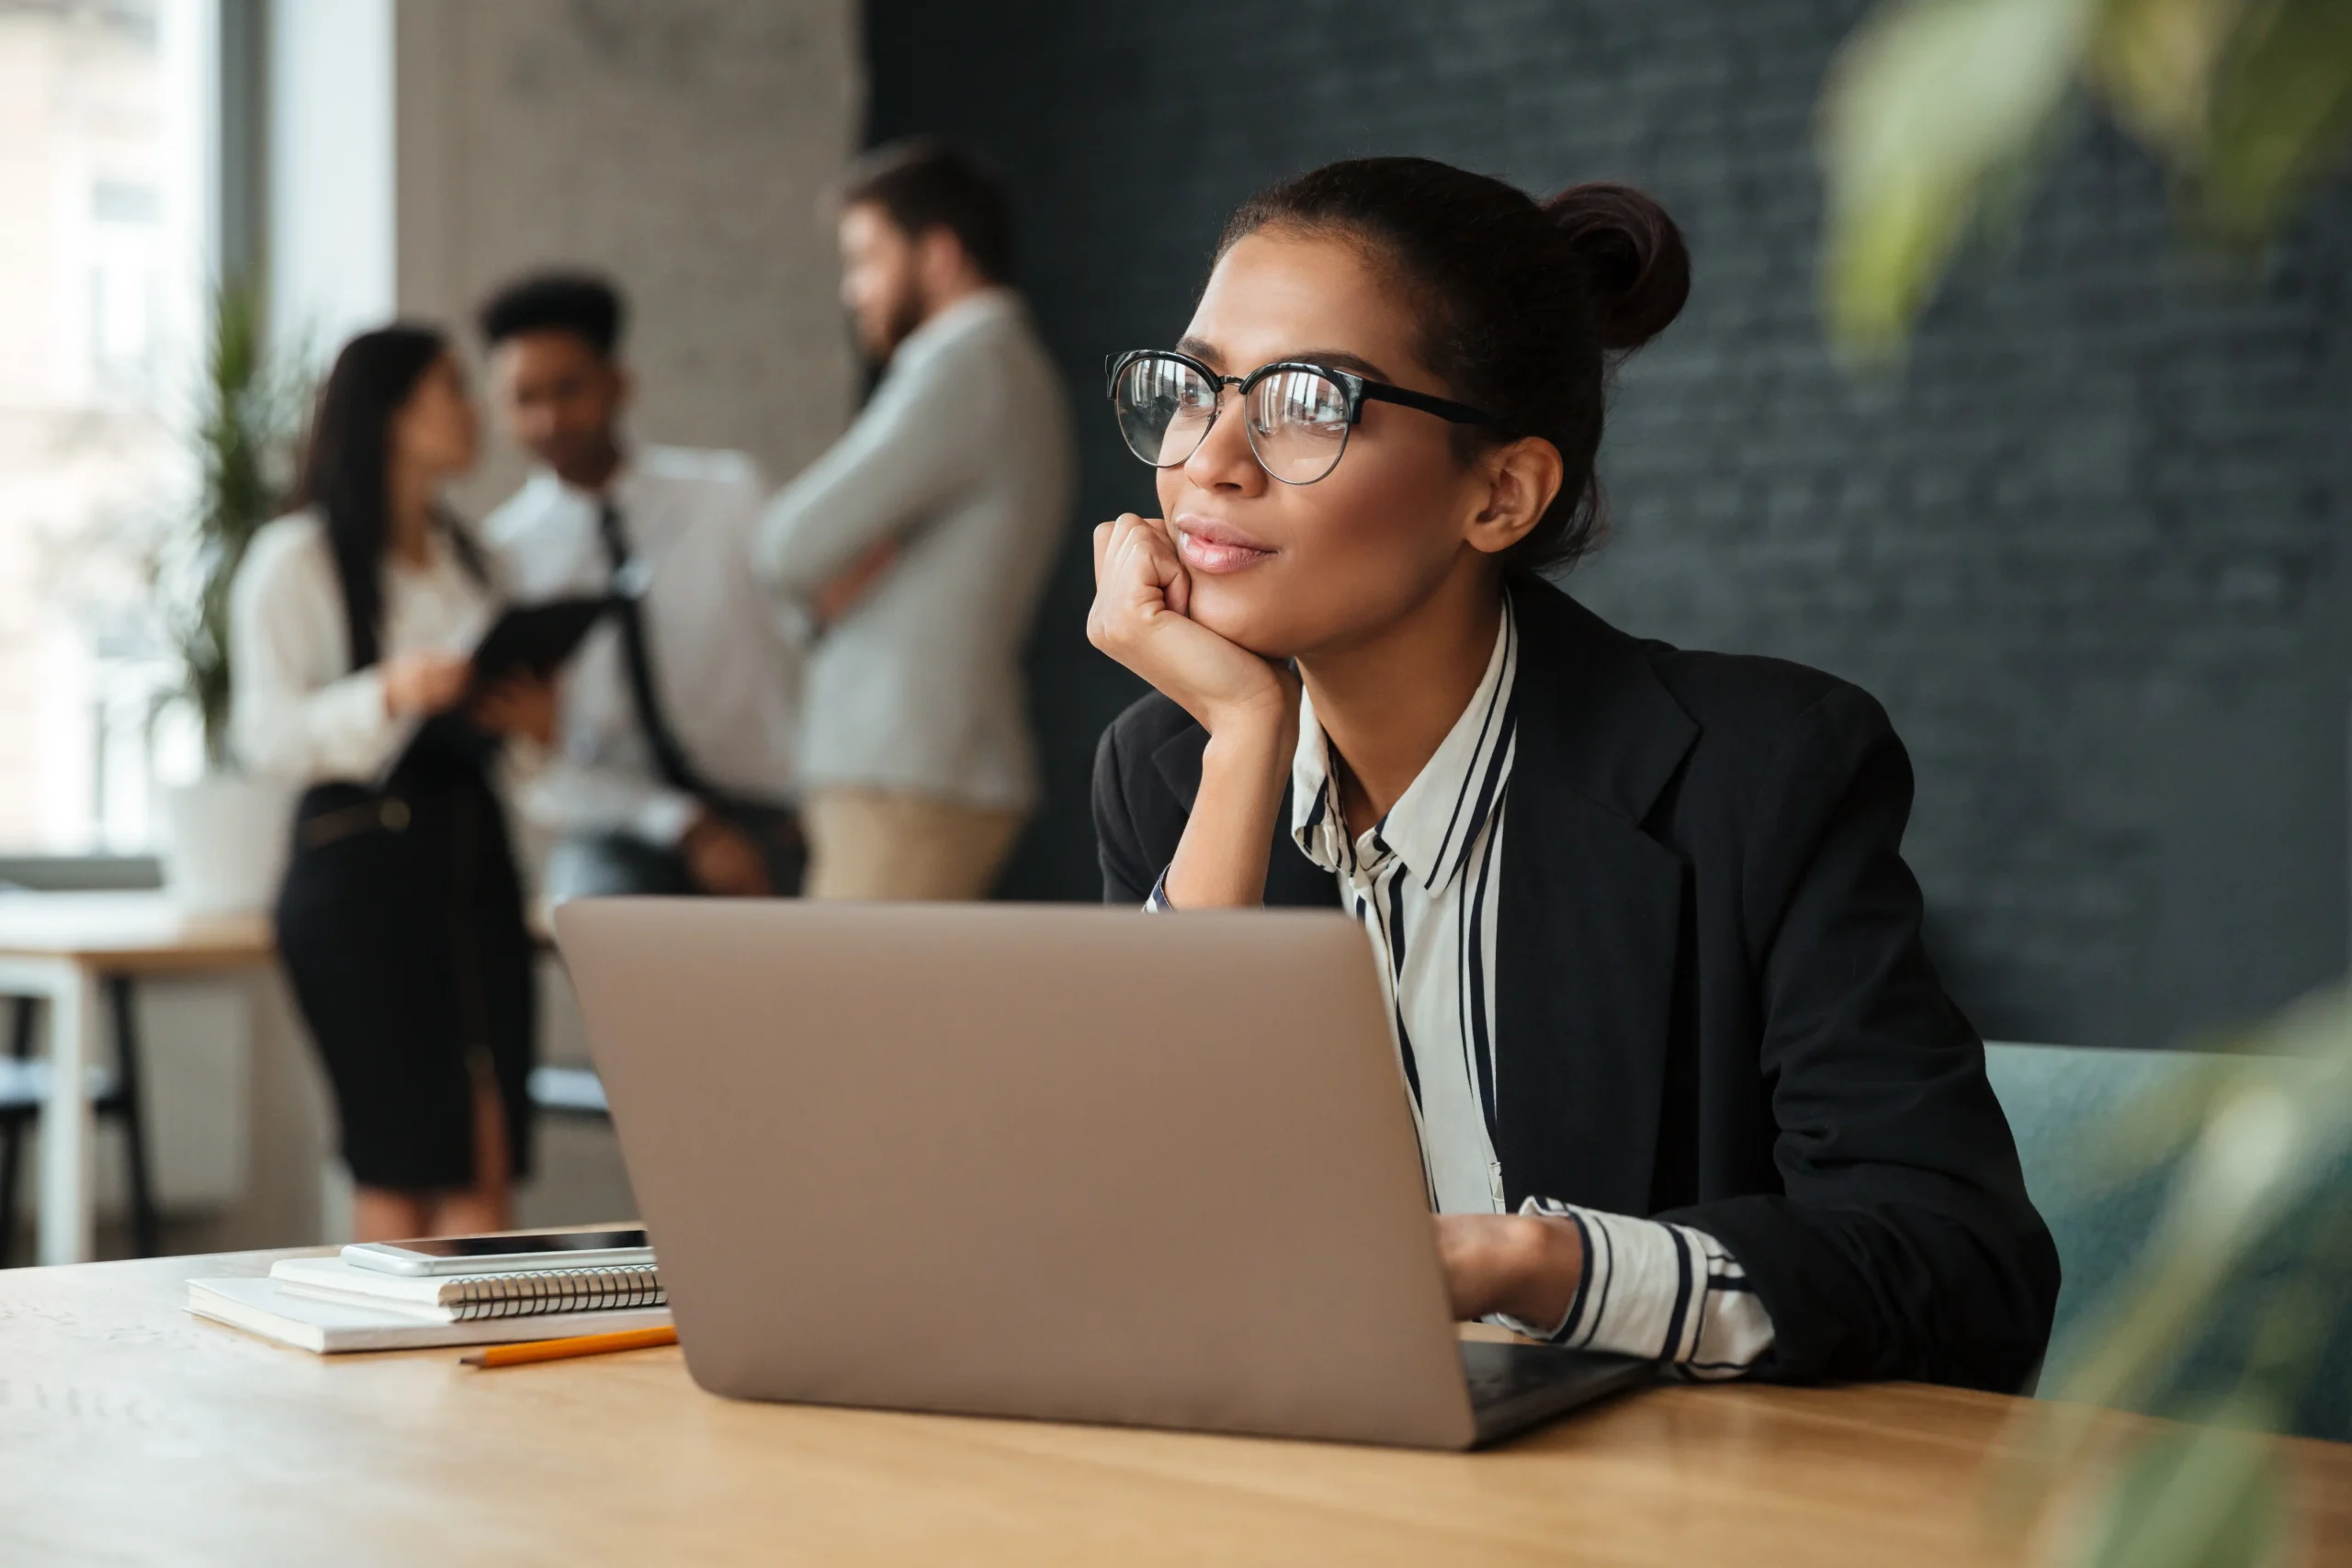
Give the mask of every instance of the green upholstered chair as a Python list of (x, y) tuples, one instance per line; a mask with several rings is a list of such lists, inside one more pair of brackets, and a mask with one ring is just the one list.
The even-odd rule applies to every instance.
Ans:
[[(2028, 1190), (2052, 1232), (2064, 1272), (2052, 1345), (2058, 1345), (2127, 1270), (2148, 1239), (2163, 1202), (2169, 1168), (2119, 1188), (2098, 1169), (2096, 1146), (2099, 1128), (2109, 1112), (2208, 1059), (2190, 1052), (2092, 1048), (1995, 1043), (1986, 1044), (1988, 1074), (2016, 1137)], [(2300, 1435), (2352, 1440), (2352, 1314), (2336, 1330), (2289, 1425)], [(2210, 1376), (2230, 1361), (2231, 1329), (2245, 1321), (2224, 1305), (2213, 1344), (2200, 1347), (2189, 1377)]]

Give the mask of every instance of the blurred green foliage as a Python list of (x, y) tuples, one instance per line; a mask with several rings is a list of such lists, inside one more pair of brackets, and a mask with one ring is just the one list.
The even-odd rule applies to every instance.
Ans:
[[(2034, 1427), (2000, 1481), (2001, 1509), (2014, 1526), (2076, 1511), (2077, 1528), (2058, 1533), (2044, 1560), (2088, 1568), (2218, 1568), (2282, 1562), (2290, 1538), (2291, 1492), (2268, 1434), (2288, 1425), (2343, 1321), (2352, 1251), (2352, 1000), (2335, 992), (2305, 1002), (2243, 1037), (2234, 1052), (2116, 1111), (2086, 1158), (2117, 1187), (2155, 1173), (2165, 1180), (2165, 1206), (2134, 1263), (2066, 1342), (2054, 1347)], [(2094, 1412), (2100, 1407), (2141, 1409), (2193, 1424), (2155, 1432), (2117, 1454)]]
[(231, 586), (254, 534), (284, 509), (290, 486), (293, 452), (310, 387), (291, 358), (274, 357), (267, 347), (266, 292), (254, 277), (232, 277), (217, 284), (209, 297), (202, 367), (187, 426), (198, 480), (187, 511), (166, 533), (154, 561), (154, 580), (166, 632), (181, 663), (187, 697), (199, 714), (209, 764), (217, 771), (231, 767), (229, 615)]
[(1872, 13), (1845, 44), (1825, 86), (1818, 129), (1828, 197), (1823, 278), (1825, 313), (1832, 344), (1849, 364), (1897, 359), (1935, 288), (1970, 242), (2010, 227), (2048, 154), (2087, 106), (2106, 113), (2160, 158), (2174, 177), (2184, 223), (2194, 235), (2234, 250), (2259, 248), (2316, 185), (2343, 166), (2352, 138), (2352, 0), (1893, 0)]
[[(2213, 1568), (2281, 1562), (2290, 1549), (2290, 1494), (2271, 1439), (2311, 1382), (2346, 1310), (2343, 1282), (2352, 1267), (2352, 1006), (2333, 996), (2295, 1010), (2244, 1041), (2245, 1057), (2116, 1113), (2109, 1140), (2120, 1179), (2162, 1177), (2166, 1206), (2136, 1264), (2071, 1343), (2055, 1348), (2040, 1416), (1997, 1493), (2010, 1524), (2041, 1529), (2044, 1560), (2091, 1568)], [(1826, 82), (1817, 129), (1827, 192), (1822, 287), (1832, 346), (1849, 366), (1896, 361), (1943, 276), (1970, 246), (2014, 228), (2049, 154), (2092, 113), (2106, 114), (2170, 173), (2184, 230), (2222, 252), (2257, 253), (2352, 150), (2352, 0), (1887, 0), (1848, 39)], [(2143, 1409), (2188, 1420), (2115, 1452), (2091, 1412), (2099, 1405)], [(2199, 1359), (2218, 1340), (2233, 1346), (2222, 1386), (2198, 1385)]]

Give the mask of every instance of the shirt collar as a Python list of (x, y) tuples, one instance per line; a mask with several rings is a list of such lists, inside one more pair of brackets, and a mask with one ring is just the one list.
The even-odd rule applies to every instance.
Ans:
[(576, 487), (562, 479), (550, 467), (535, 463), (526, 482), (526, 488), (548, 502), (559, 501), (596, 510), (608, 499), (623, 502), (632, 489), (639, 471), (632, 455), (625, 449), (602, 491), (593, 491)]
[(1393, 855), (1431, 893), (1437, 892), (1456, 875), (1486, 825), (1501, 803), (1513, 753), (1516, 708), (1513, 701), (1519, 641), (1515, 613), (1507, 592), (1495, 645), (1481, 682), (1437, 750), (1382, 820), (1350, 840), (1343, 825), (1328, 738), (1315, 716), (1311, 697), (1301, 692), (1299, 738), (1292, 766), (1292, 836), (1302, 852), (1322, 869), (1345, 877), (1379, 870)]

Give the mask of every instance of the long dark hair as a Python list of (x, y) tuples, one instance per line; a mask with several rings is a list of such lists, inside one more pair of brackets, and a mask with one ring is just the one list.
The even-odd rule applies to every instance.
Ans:
[[(449, 345), (444, 333), (429, 326), (398, 323), (355, 336), (338, 354), (313, 410), (297, 484), (296, 503), (318, 513), (325, 529), (344, 600), (354, 671), (378, 662), (382, 613), (384, 559), (390, 541), (389, 491), (392, 421)], [(486, 573), (478, 546), (447, 515), (440, 518), (466, 570), (479, 581)]]
[[(1677, 316), (1689, 296), (1690, 260), (1678, 227), (1654, 198), (1627, 186), (1600, 183), (1575, 186), (1541, 203), (1502, 181), (1422, 158), (1384, 157), (1337, 162), (1260, 192), (1233, 215), (1218, 244), (1219, 256), (1243, 237), (1269, 226), (1340, 234), (1362, 243), (1405, 285), (1404, 296), (1419, 315), (1421, 358), (1446, 384), (1447, 395), (1495, 414), (1506, 438), (1538, 435), (1558, 448), (1565, 468), (1561, 491), (1537, 525), (1504, 556), (1506, 565), (1529, 569), (1570, 566), (1601, 542), (1607, 517), (1594, 465), (1602, 428), (1607, 375), (1619, 358), (1650, 340)], [(1464, 457), (1494, 434), (1456, 427)]]

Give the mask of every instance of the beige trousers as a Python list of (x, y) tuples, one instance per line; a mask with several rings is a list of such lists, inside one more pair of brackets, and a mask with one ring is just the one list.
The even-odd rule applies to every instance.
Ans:
[(1025, 814), (1016, 810), (974, 807), (915, 794), (859, 789), (831, 789), (813, 793), (802, 803), (802, 818), (809, 848), (807, 897), (842, 900), (971, 900), (987, 897), (1017, 837)]

